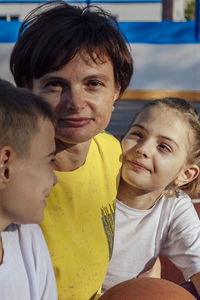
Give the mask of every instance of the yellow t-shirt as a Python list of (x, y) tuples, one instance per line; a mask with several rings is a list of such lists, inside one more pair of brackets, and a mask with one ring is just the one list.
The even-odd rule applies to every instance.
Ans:
[(115, 138), (108, 134), (104, 133), (100, 133), (92, 140), (85, 164), (78, 169), (71, 172), (56, 172), (58, 179), (58, 183), (53, 189), (47, 201), (47, 206), (45, 210), (45, 217), (41, 226), (47, 242), (52, 260), (56, 277), (59, 297), (60, 300), (85, 300), (94, 299), (104, 280), (112, 250), (113, 243), (114, 223), (114, 212), (115, 200), (120, 177), (121, 159), (121, 149), (120, 144)]

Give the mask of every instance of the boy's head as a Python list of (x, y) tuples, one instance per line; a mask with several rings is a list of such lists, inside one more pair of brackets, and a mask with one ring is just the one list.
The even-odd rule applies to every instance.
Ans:
[[(158, 189), (163, 190), (164, 189), (173, 191), (177, 187), (186, 187), (191, 190), (199, 190), (200, 151), (200, 124), (198, 114), (189, 102), (183, 99), (171, 98), (165, 98), (148, 102), (139, 112), (134, 119), (127, 133), (123, 139), (122, 144), (123, 151), (125, 155), (125, 166), (122, 171), (123, 177), (132, 175), (133, 171), (137, 169), (137, 176), (132, 178), (139, 179), (142, 174), (141, 184), (146, 179), (145, 187), (149, 186), (154, 190)], [(129, 162), (126, 168), (126, 161)]]
[(0, 214), (3, 225), (0, 221), (2, 228), (11, 223), (37, 223), (42, 221), (45, 204), (45, 200), (54, 184), (57, 182), (51, 166), (51, 162), (55, 155), (54, 126), (53, 127), (54, 118), (49, 104), (44, 101), (39, 97), (24, 89), (16, 88), (11, 84), (4, 80), (0, 80), (0, 174)]
[(29, 154), (30, 143), (31, 139), (39, 130), (39, 122), (40, 118), (50, 119), (48, 120), (54, 123), (54, 117), (50, 105), (46, 102), (42, 100), (39, 96), (35, 95), (27, 90), (20, 88), (16, 88), (10, 83), (4, 80), (0, 80), (0, 143), (0, 147), (9, 146), (15, 151), (18, 156), (23, 156)]
[(22, 87), (26, 85), (31, 88), (33, 78), (38, 79), (47, 73), (58, 70), (63, 66), (70, 62), (77, 53), (85, 53), (91, 57), (94, 61), (99, 63), (99, 59), (103, 62), (106, 55), (113, 65), (115, 82), (120, 88), (120, 94), (124, 91), (129, 83), (133, 70), (133, 65), (132, 58), (125, 41), (120, 32), (116, 21), (114, 17), (108, 13), (98, 8), (87, 7), (83, 8), (69, 5), (64, 1), (50, 1), (34, 11), (31, 12), (22, 24), (19, 34), (19, 38), (12, 52), (10, 63), (11, 71), (18, 86)]

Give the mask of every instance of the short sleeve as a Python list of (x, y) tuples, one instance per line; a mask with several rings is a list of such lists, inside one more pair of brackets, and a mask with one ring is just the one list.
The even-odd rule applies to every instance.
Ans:
[(175, 203), (172, 211), (170, 217), (170, 224), (166, 239), (162, 248), (161, 252), (167, 256), (182, 272), (187, 281), (193, 275), (200, 272), (200, 221), (191, 200), (188, 195), (184, 194), (184, 196), (181, 196)]

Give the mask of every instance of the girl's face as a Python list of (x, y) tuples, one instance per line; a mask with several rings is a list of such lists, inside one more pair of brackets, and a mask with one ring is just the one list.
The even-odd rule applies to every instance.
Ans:
[(147, 108), (141, 113), (137, 117), (132, 126), (122, 141), (123, 156), (124, 156), (122, 171), (122, 177), (124, 181), (140, 190), (149, 191), (164, 190), (168, 185), (176, 180), (180, 174), (184, 173), (187, 163), (187, 157), (193, 136), (192, 135), (192, 131), (179, 112), (171, 108), (158, 105), (156, 106)]

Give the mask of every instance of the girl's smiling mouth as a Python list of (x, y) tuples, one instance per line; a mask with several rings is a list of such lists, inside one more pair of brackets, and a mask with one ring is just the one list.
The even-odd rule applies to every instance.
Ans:
[(151, 170), (141, 163), (136, 161), (128, 161), (128, 163), (136, 169), (138, 169), (146, 171), (151, 172)]

